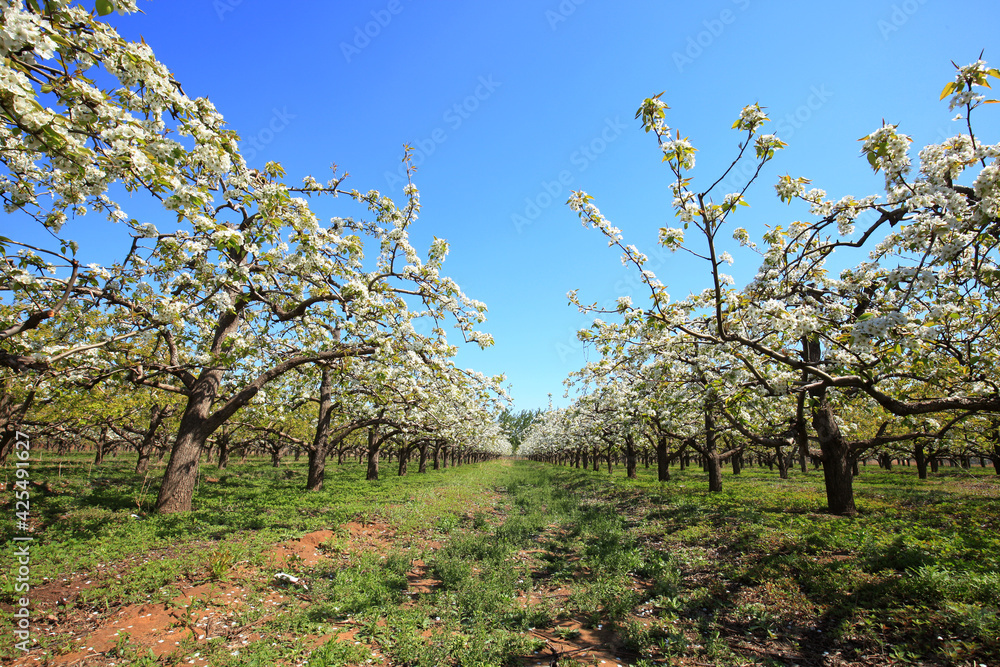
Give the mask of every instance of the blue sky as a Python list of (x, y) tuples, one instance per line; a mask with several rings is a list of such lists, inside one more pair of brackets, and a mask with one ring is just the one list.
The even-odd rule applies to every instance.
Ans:
[[(322, 181), (334, 162), (352, 175), (345, 185), (401, 197), (402, 183), (396, 172), (406, 143), (412, 144), (424, 211), (412, 237), (422, 250), (434, 235), (452, 244), (445, 272), (491, 310), (485, 327), (497, 340), (491, 350), (462, 349), (457, 363), (489, 374), (506, 373), (518, 409), (544, 407), (551, 391), (556, 405), (564, 405), (562, 379), (588, 359), (573, 333), (590, 319), (567, 305), (566, 292), (578, 288), (582, 300), (604, 302), (626, 294), (640, 295), (635, 278), (594, 230), (585, 230), (565, 203), (571, 189), (585, 189), (626, 238), (653, 256), (650, 264), (676, 297), (706, 286), (706, 268), (681, 257), (655, 253), (658, 228), (675, 223), (669, 205), (668, 176), (652, 135), (645, 135), (633, 115), (644, 98), (665, 91), (669, 124), (688, 136), (699, 151), (695, 185), (708, 186), (735, 155), (739, 136), (730, 127), (744, 105), (761, 102), (790, 147), (773, 162), (735, 222), (758, 237), (766, 224), (784, 224), (803, 213), (779, 204), (771, 187), (781, 173), (807, 177), (834, 196), (877, 193), (882, 182), (859, 156), (857, 140), (887, 120), (924, 145), (960, 130), (938, 95), (958, 64), (973, 62), (984, 48), (987, 62), (1000, 63), (997, 3), (923, 0), (817, 3), (722, 0), (701, 3), (577, 0), (438, 3), (414, 0), (278, 3), (255, 0), (139, 0), (144, 14), (112, 18), (126, 38), (144, 37), (192, 96), (208, 96), (242, 137), (251, 165), (278, 160), (294, 181), (309, 173)], [(757, 266), (751, 257), (732, 268), (738, 279), (751, 275)], [(995, 108), (984, 109), (980, 127), (996, 127)]]

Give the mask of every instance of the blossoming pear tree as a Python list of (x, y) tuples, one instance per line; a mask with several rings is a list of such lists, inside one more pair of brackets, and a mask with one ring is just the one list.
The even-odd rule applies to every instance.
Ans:
[[(440, 274), (447, 243), (436, 238), (423, 260), (407, 238), (420, 210), (418, 191), (409, 183), (403, 207), (375, 191), (344, 190), (337, 170), (325, 185), (307, 176), (300, 187), (287, 184), (280, 164), (270, 162), (263, 171), (248, 168), (238, 149), (238, 137), (206, 98), (190, 99), (147, 44), (127, 42), (97, 16), (111, 11), (111, 3), (99, 2), (96, 12), (64, 1), (10, 3), (3, 11), (0, 41), (5, 60), (0, 78), (0, 160), (5, 168), (0, 193), (8, 212), (28, 217), (52, 233), (53, 247), (41, 247), (14, 239), (3, 239), (0, 287), (12, 302), (24, 306), (19, 321), (6, 324), (0, 342), (17, 343), (27, 331), (38, 330), (35, 347), (3, 350), (7, 367), (48, 369), (97, 348), (101, 355), (87, 363), (103, 378), (121, 374), (135, 384), (182, 396), (185, 403), (156, 506), (159, 513), (190, 510), (200, 453), (208, 438), (267, 385), (297, 367), (349, 358), (369, 358), (413, 341), (411, 309), (438, 323), (453, 320), (465, 339), (486, 346), (493, 340), (474, 328), (485, 319), (485, 306), (465, 296), (455, 282)], [(67, 236), (88, 211), (105, 217), (128, 235), (127, 252), (113, 264), (80, 266), (78, 245)], [(307, 198), (347, 196), (369, 212), (320, 223)], [(130, 215), (115, 198), (118, 188), (147, 195), (164, 213), (153, 222)], [(90, 317), (100, 317), (103, 326), (83, 334)], [(114, 4), (121, 14), (136, 10), (133, 1)], [(434, 337), (443, 345), (444, 331), (438, 326)]]
[[(1000, 73), (980, 60), (958, 70), (942, 93), (965, 126), (954, 138), (921, 149), (919, 173), (914, 175), (908, 152), (911, 139), (887, 123), (863, 138), (862, 150), (872, 168), (885, 174), (884, 194), (831, 200), (805, 177), (782, 176), (775, 187), (780, 200), (804, 202), (815, 220), (751, 231), (730, 224), (762, 169), (785, 145), (778, 136), (761, 131), (768, 118), (759, 104), (744, 108), (732, 127), (744, 134), (733, 163), (703, 191), (694, 189), (695, 148), (665, 123), (667, 106), (658, 96), (645, 100), (636, 114), (646, 131), (654, 133), (672, 175), (673, 206), (684, 227), (660, 229), (660, 242), (667, 248), (691, 252), (706, 262), (707, 290), (687, 300), (689, 308), (672, 305), (665, 286), (645, 267), (646, 257), (621, 236), (583, 191), (572, 194), (569, 203), (586, 225), (598, 229), (639, 272), (652, 300), (645, 317), (701, 343), (705, 350), (723, 349), (739, 361), (766, 395), (781, 395), (787, 388), (798, 396), (797, 443), (805, 443), (805, 409), (820, 449), (830, 510), (841, 515), (854, 513), (851, 459), (872, 444), (862, 440), (853, 445), (844, 434), (835, 408), (842, 394), (865, 396), (871, 409), (900, 417), (951, 412), (1000, 411), (1000, 398), (995, 371), (998, 351), (998, 216), (1000, 212), (1000, 144), (986, 143), (974, 130), (973, 115), (986, 100), (981, 91)], [(725, 235), (762, 256), (756, 277), (741, 290), (720, 269), (733, 258), (723, 247)], [(751, 161), (751, 175), (737, 192), (715, 192), (741, 161)], [(836, 273), (830, 267), (835, 251), (838, 264), (851, 266)]]

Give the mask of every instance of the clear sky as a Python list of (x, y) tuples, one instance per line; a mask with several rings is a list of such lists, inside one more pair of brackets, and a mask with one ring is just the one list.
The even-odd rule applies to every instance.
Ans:
[[(897, 124), (921, 146), (959, 131), (939, 93), (958, 65), (975, 61), (982, 49), (992, 66), (1000, 65), (1000, 6), (995, 1), (869, 0), (818, 3), (752, 0), (714, 0), (706, 2), (551, 0), (458, 3), (421, 0), (367, 0), (279, 3), (256, 0), (139, 0), (144, 14), (111, 18), (128, 39), (143, 36), (192, 96), (208, 96), (244, 139), (244, 151), (253, 167), (279, 160), (294, 181), (309, 173), (323, 182), (332, 162), (351, 173), (345, 186), (403, 197), (398, 170), (405, 142), (413, 145), (423, 212), (412, 238), (422, 251), (432, 236), (448, 238), (452, 248), (444, 271), (490, 310), (486, 329), (497, 339), (491, 350), (462, 349), (457, 363), (490, 374), (506, 373), (517, 410), (544, 406), (551, 391), (556, 405), (564, 405), (562, 379), (588, 360), (574, 333), (590, 320), (567, 304), (566, 292), (578, 288), (582, 300), (605, 302), (626, 294), (640, 295), (634, 275), (594, 230), (585, 230), (565, 203), (571, 189), (585, 189), (626, 238), (652, 256), (651, 266), (677, 297), (706, 286), (706, 269), (679, 256), (654, 255), (658, 227), (674, 225), (667, 186), (669, 175), (652, 135), (643, 133), (634, 115), (643, 98), (665, 91), (669, 123), (699, 148), (695, 185), (708, 186), (735, 155), (739, 136), (730, 127), (744, 105), (761, 102), (789, 148), (774, 161), (735, 223), (758, 237), (766, 224), (785, 224), (801, 213), (777, 203), (772, 186), (781, 173), (807, 177), (834, 196), (878, 193), (881, 181), (860, 157), (858, 140), (885, 121)], [(732, 268), (738, 278), (753, 275), (753, 258)], [(986, 107), (980, 120), (997, 128), (995, 108)]]

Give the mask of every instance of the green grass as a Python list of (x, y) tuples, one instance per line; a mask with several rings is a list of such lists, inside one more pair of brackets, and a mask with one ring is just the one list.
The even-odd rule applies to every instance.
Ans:
[(643, 470), (635, 481), (618, 474), (607, 480), (621, 497), (643, 496), (651, 502), (635, 515), (636, 529), (654, 541), (659, 534), (675, 558), (693, 557), (684, 580), (708, 581), (700, 587), (682, 586), (680, 597), (695, 603), (685, 605), (682, 615), (710, 617), (700, 634), (717, 632), (798, 647), (802, 656), (837, 652), (851, 660), (875, 653), (899, 663), (957, 665), (976, 660), (990, 664), (1000, 658), (1000, 481), (992, 469), (948, 469), (926, 481), (918, 480), (914, 470), (898, 466), (891, 472), (868, 466), (854, 482), (860, 515), (840, 518), (825, 513), (821, 470), (782, 481), (775, 473), (757, 468), (724, 478), (724, 492), (709, 494), (701, 470), (675, 471), (673, 481), (660, 485), (649, 471)]
[[(766, 469), (748, 468), (738, 477), (724, 476), (724, 492), (710, 494), (701, 470), (673, 471), (673, 481), (661, 485), (647, 468), (637, 478), (528, 463), (477, 465), (365, 482), (361, 465), (329, 466), (324, 492), (304, 493), (305, 461), (273, 469), (261, 461), (204, 468), (191, 513), (168, 516), (147, 514), (156, 490), (131, 472), (132, 459), (113, 459), (94, 469), (80, 456), (57, 459), (46, 454), (31, 466), (33, 480), (48, 480), (52, 492), (32, 487), (32, 514), (41, 521), (32, 550), (33, 583), (77, 573), (95, 582), (73, 602), (84, 612), (106, 614), (128, 603), (169, 600), (182, 583), (230, 582), (241, 563), (265, 572), (259, 581), (242, 581), (261, 597), (273, 588), (265, 547), (320, 528), (336, 531), (325, 547), (334, 557), (317, 566), (294, 569), (311, 584), (274, 616), (259, 608), (243, 610), (231, 620), (262, 637), (234, 653), (221, 639), (183, 647), (176, 660), (199, 651), (214, 665), (292, 664), (331, 665), (362, 663), (373, 654), (399, 665), (504, 665), (544, 647), (541, 635), (583, 642), (579, 630), (614, 632), (612, 645), (625, 664), (665, 664), (678, 659), (720, 665), (820, 663), (830, 654), (860, 664), (957, 665), (1000, 662), (1000, 482), (990, 469), (948, 469), (924, 482), (904, 466), (889, 472), (868, 466), (855, 482), (859, 515), (841, 518), (825, 513), (821, 471), (782, 480)], [(387, 548), (352, 552), (349, 534), (336, 528), (347, 521), (387, 523), (395, 534)], [(419, 560), (435, 585), (427, 592), (411, 592), (407, 578)], [(13, 601), (10, 554), (3, 554), (2, 602)], [(115, 650), (135, 661), (149, 659), (125, 638)], [(292, 637), (317, 637), (308, 647)], [(65, 636), (48, 639), (54, 652)], [(355, 641), (337, 640), (347, 628)], [(3, 655), (12, 655), (7, 637)]]

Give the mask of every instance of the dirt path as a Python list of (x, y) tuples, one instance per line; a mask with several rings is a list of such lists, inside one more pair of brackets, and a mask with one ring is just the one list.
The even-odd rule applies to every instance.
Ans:
[[(256, 563), (220, 561), (216, 575), (175, 581), (158, 600), (93, 609), (76, 603), (81, 593), (94, 584), (95, 576), (67, 577), (34, 589), (38, 632), (46, 637), (47, 650), (36, 649), (14, 660), (11, 667), (51, 666), (184, 664), (198, 666), (240, 664), (266, 639), (289, 640), (293, 637), (274, 634), (273, 623), (296, 614), (307, 613), (322, 601), (314, 597), (313, 579), (361, 558), (383, 558), (387, 553), (410, 553), (402, 592), (403, 608), (424, 604), (444, 591), (435, 560), (442, 547), (456, 539), (485, 540), (516, 512), (503, 493), (482, 494), (453, 521), (466, 527), (445, 532), (430, 530), (399, 532), (399, 523), (352, 521), (270, 546)], [(632, 665), (609, 623), (591, 622), (581, 614), (570, 611), (575, 586), (548, 573), (550, 564), (562, 557), (560, 540), (571, 528), (553, 521), (507, 558), (508, 576), (531, 580), (518, 593), (512, 604), (529, 619), (537, 612), (559, 617), (543, 626), (525, 628), (524, 635), (534, 641), (537, 649), (518, 659), (523, 665)], [(297, 658), (279, 659), (276, 664), (305, 664), (310, 649), (335, 641), (366, 651), (369, 656), (362, 664), (393, 665), (362, 619), (330, 617), (322, 633), (295, 633), (293, 642), (301, 648)], [(115, 577), (114, 568), (140, 567), (158, 554), (111, 566), (101, 577)], [(482, 576), (482, 565), (471, 568), (470, 577)], [(431, 642), (434, 627), (421, 633)]]

